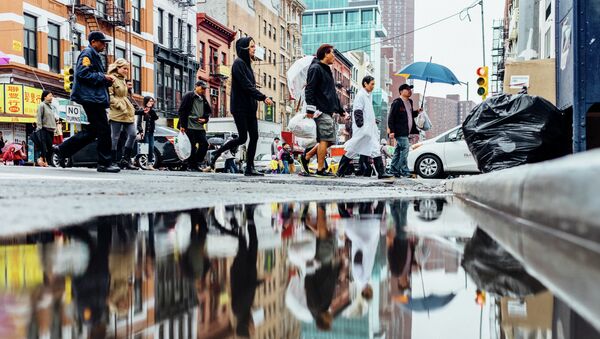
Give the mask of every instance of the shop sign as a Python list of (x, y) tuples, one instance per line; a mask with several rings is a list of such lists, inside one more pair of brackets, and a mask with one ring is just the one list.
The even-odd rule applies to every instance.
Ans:
[(5, 99), (5, 112), (11, 114), (23, 114), (23, 86), (21, 85), (6, 84), (4, 93)]
[(25, 115), (36, 116), (38, 107), (41, 102), (41, 95), (43, 91), (41, 89), (25, 86), (23, 95), (24, 99), (24, 111)]

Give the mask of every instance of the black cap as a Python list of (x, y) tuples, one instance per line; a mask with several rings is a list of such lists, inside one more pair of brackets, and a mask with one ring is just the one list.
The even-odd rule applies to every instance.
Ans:
[(200, 80), (195, 83), (196, 88), (197, 87), (201, 87), (205, 89), (209, 86), (204, 81)]
[(88, 42), (90, 42), (90, 44), (93, 40), (107, 42), (111, 42), (111, 39), (106, 38), (106, 37), (102, 32), (98, 31), (92, 31), (88, 36)]
[(414, 86), (406, 84), (402, 84), (399, 88), (400, 93), (401, 92), (406, 89), (413, 89), (414, 87)]

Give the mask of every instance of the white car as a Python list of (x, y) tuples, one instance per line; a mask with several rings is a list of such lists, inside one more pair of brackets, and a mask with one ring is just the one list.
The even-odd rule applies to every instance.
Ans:
[(450, 174), (480, 173), (474, 158), (465, 141), (461, 126), (458, 126), (433, 138), (415, 144), (410, 147), (408, 158), (408, 164), (409, 170), (423, 178), (435, 178), (444, 177)]

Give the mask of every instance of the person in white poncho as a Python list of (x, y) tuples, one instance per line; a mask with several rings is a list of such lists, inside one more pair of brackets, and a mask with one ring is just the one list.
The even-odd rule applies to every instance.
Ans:
[(368, 156), (373, 158), (375, 166), (379, 179), (386, 179), (392, 177), (385, 173), (385, 169), (380, 150), (379, 135), (371, 94), (375, 86), (375, 79), (371, 76), (365, 76), (362, 81), (363, 88), (358, 92), (353, 104), (352, 135), (351, 139), (346, 142), (344, 146), (346, 154), (341, 158), (338, 170), (336, 174), (339, 178), (345, 176), (351, 163), (351, 159), (358, 155)]

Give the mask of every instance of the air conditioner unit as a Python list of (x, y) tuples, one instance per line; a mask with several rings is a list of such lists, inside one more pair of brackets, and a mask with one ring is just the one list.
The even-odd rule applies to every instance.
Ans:
[(211, 96), (215, 96), (218, 97), (219, 95), (219, 90), (215, 88), (211, 88), (210, 90), (210, 94)]

